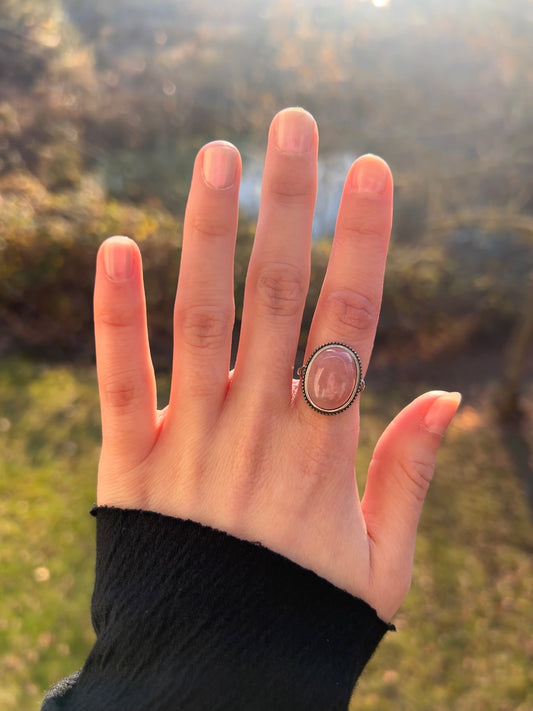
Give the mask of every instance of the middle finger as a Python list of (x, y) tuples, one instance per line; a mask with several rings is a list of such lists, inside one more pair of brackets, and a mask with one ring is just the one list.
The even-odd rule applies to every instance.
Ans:
[[(290, 402), (293, 367), (304, 305), (309, 282), (311, 233), (316, 194), (318, 135), (316, 124), (311, 115), (302, 109), (288, 109), (275, 116), (270, 129), (257, 230), (247, 276), (240, 341), (232, 389), (237, 392), (241, 389), (249, 395), (258, 392), (263, 402), (267, 399), (272, 403)], [(269, 379), (260, 376), (269, 373)]]

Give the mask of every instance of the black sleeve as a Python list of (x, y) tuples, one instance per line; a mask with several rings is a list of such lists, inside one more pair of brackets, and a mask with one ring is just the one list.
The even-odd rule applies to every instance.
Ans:
[(389, 626), (383, 622), (369, 605), (337, 588), (310, 571), (265, 548), (202, 525), (149, 512), (98, 507), (96, 579), (92, 602), (92, 619), (97, 639), (82, 670), (51, 690), (43, 702), (42, 711), (97, 711), (346, 711), (355, 682)]

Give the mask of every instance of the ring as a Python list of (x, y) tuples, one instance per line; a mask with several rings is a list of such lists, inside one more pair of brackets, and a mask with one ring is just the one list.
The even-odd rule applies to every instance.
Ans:
[(297, 373), (301, 380), (303, 394), (308, 405), (319, 413), (327, 415), (337, 414), (349, 408), (357, 396), (365, 387), (365, 382), (362, 376), (362, 366), (361, 361), (356, 351), (344, 344), (334, 342), (322, 345), (313, 352), (305, 365), (298, 369)]

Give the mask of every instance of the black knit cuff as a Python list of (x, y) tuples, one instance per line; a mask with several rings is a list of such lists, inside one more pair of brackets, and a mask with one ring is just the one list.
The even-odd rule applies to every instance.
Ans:
[(103, 508), (97, 508), (97, 567), (91, 614), (98, 639), (72, 690), (68, 709), (91, 709), (185, 711), (346, 711), (356, 679), (390, 625), (384, 624), (368, 604), (337, 588), (314, 573), (265, 548), (202, 525), (149, 512)]

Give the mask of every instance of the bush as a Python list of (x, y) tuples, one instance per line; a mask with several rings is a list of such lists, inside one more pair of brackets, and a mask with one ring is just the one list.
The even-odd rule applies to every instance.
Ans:
[[(139, 243), (143, 257), (152, 350), (156, 363), (169, 367), (172, 341), (172, 312), (180, 258), (182, 222), (156, 202), (140, 206), (108, 198), (95, 177), (83, 177), (78, 188), (52, 194), (30, 173), (16, 172), (0, 178), (0, 319), (5, 323), (1, 333), (0, 348), (4, 351), (34, 351), (52, 358), (93, 357), (92, 298), (95, 256), (100, 243), (111, 234), (127, 234)], [(393, 241), (389, 258), (377, 344), (382, 347), (416, 351), (417, 357), (430, 357), (443, 350), (460, 349), (482, 337), (500, 343), (518, 315), (528, 273), (533, 270), (533, 256), (528, 241), (501, 234), (486, 235), (470, 232), (416, 244)], [(330, 254), (331, 241), (324, 239), (313, 243), (311, 282), (303, 320), (300, 346), (304, 347)], [(237, 330), (241, 316), (246, 272), (253, 241), (254, 222), (241, 220), (235, 262), (235, 291)], [(502, 270), (502, 264), (513, 266)]]
[(108, 199), (93, 178), (84, 178), (80, 189), (51, 194), (31, 174), (17, 173), (4, 177), (0, 182), (0, 316), (4, 324), (0, 342), (3, 350), (36, 350), (54, 358), (75, 355), (91, 357), (93, 352), (92, 317), (92, 298), (95, 258), (99, 243), (112, 234), (128, 234), (144, 246), (148, 276), (156, 268), (159, 282), (150, 283), (150, 304), (156, 312), (164, 295), (159, 285), (164, 278), (161, 269), (178, 271), (181, 223), (158, 205), (140, 207)]

